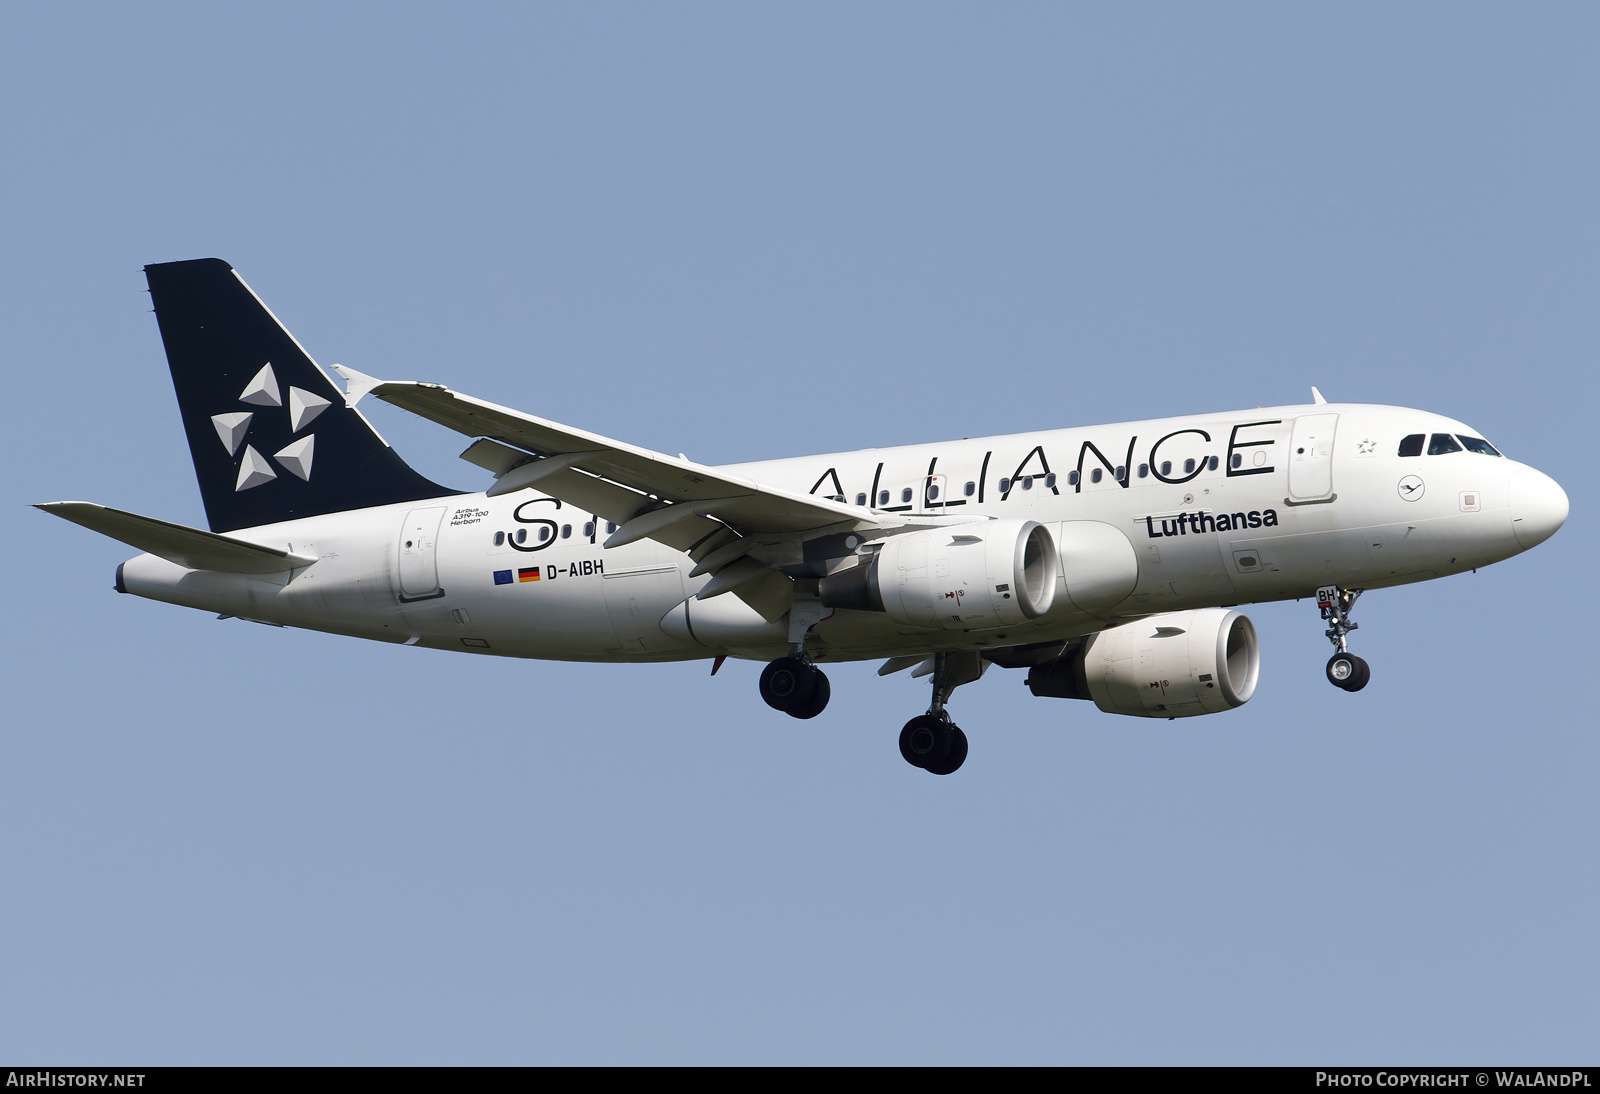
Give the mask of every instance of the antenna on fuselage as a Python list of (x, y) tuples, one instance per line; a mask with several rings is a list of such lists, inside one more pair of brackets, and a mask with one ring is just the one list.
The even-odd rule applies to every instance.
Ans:
[(1314, 403), (1318, 405), (1324, 405), (1328, 402), (1322, 395), (1316, 386), (1312, 386), (1311, 390), (1313, 397)]

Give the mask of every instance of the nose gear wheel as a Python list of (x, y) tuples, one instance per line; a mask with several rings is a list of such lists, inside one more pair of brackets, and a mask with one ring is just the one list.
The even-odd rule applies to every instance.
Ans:
[(1370, 681), (1370, 668), (1365, 660), (1355, 655), (1344, 652), (1334, 654), (1327, 664), (1326, 673), (1329, 680), (1334, 686), (1350, 692), (1360, 691)]
[(1360, 691), (1370, 680), (1370, 668), (1365, 660), (1348, 652), (1348, 634), (1360, 626), (1349, 618), (1354, 604), (1364, 590), (1326, 586), (1318, 589), (1317, 598), (1322, 619), (1331, 623), (1324, 635), (1335, 645), (1336, 652), (1326, 665), (1326, 676), (1334, 686), (1350, 692)]

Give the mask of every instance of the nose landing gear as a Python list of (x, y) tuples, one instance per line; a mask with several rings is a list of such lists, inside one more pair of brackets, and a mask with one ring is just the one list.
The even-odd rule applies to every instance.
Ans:
[(1345, 690), (1353, 692), (1361, 690), (1370, 679), (1370, 669), (1365, 660), (1347, 652), (1338, 652), (1330, 659), (1326, 667), (1326, 673), (1330, 683)]
[(1354, 604), (1364, 590), (1326, 586), (1318, 589), (1317, 597), (1322, 619), (1332, 622), (1325, 634), (1337, 650), (1326, 666), (1327, 679), (1335, 686), (1350, 692), (1361, 691), (1370, 680), (1370, 668), (1365, 660), (1347, 651), (1347, 634), (1359, 627), (1349, 617)]
[(956, 686), (980, 678), (986, 665), (976, 652), (935, 653), (934, 660), (932, 703), (927, 713), (913, 718), (903, 728), (899, 737), (899, 747), (903, 758), (909, 763), (937, 775), (951, 775), (963, 765), (968, 753), (968, 741), (963, 731), (951, 722), (945, 704)]

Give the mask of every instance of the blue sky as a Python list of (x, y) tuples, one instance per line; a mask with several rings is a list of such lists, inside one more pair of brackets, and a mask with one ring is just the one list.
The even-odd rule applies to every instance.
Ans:
[[(12, 7), (0, 35), (0, 192), (6, 203), (0, 306), (10, 396), (0, 519), (22, 571), (0, 660), (9, 710), (0, 739), (0, 1057), (52, 1063), (1133, 1063), (1545, 1063), (1593, 1057), (1600, 1020), (1600, 840), (1590, 607), (1600, 232), (1592, 6), (919, 6), (804, 5)], [(1348, 696), (1322, 681), (1327, 646), (1310, 602), (1249, 608), (1264, 640), (1263, 684), (1246, 708), (1210, 718), (1148, 724), (1026, 694), (1020, 674), (995, 671), (955, 697), (973, 755), (958, 777), (934, 779), (905, 767), (893, 736), (926, 702), (925, 683), (842, 665), (827, 713), (799, 726), (760, 704), (754, 664), (612, 667), (474, 659), (250, 625), (111, 593), (122, 547), (26, 507), (68, 497), (204, 524), (141, 266), (213, 254), (231, 261), (320, 362), (426, 380), (710, 464), (1303, 400), (1314, 383), (1331, 399), (1417, 406), (1455, 416), (1563, 483), (1573, 503), (1568, 527), (1534, 552), (1471, 575), (1366, 596), (1354, 648), (1373, 663), (1372, 686)], [(465, 489), (486, 484), (454, 435), (379, 405), (375, 422), (419, 471)]]

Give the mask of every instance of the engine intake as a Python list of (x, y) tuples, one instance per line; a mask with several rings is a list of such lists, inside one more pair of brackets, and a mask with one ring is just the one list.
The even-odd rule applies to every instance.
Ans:
[(820, 595), (825, 606), (886, 612), (896, 622), (914, 626), (960, 630), (1014, 626), (1049, 612), (1056, 592), (1058, 560), (1054, 541), (1045, 526), (1033, 521), (999, 519), (892, 536), (865, 564), (821, 580)]
[(1253, 625), (1246, 615), (1227, 609), (1215, 608), (1159, 615), (1097, 633), (1065, 658), (1032, 668), (1026, 681), (1035, 696), (1090, 699), (1101, 711), (1139, 717), (1172, 718), (1211, 714), (1241, 706), (1252, 697), (1259, 675), (1259, 642)]

